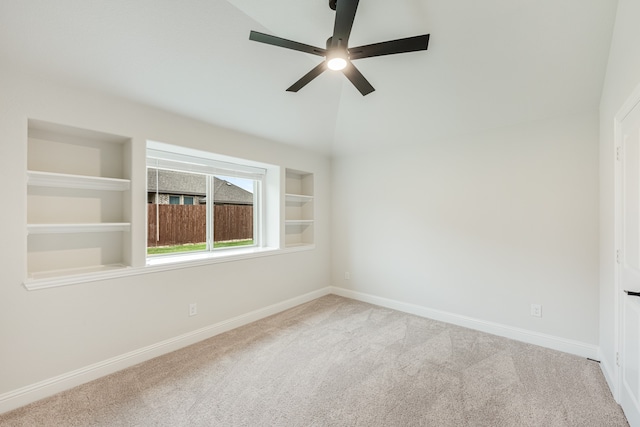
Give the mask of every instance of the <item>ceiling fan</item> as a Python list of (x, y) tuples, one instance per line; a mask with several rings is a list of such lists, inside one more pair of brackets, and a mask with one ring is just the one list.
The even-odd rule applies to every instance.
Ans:
[(352, 63), (353, 60), (371, 57), (424, 50), (428, 49), (429, 34), (349, 48), (348, 43), (359, 0), (329, 0), (329, 7), (336, 12), (333, 35), (327, 40), (325, 49), (254, 31), (251, 31), (249, 39), (255, 41), (325, 57), (325, 60), (288, 88), (287, 91), (296, 92), (309, 83), (328, 68), (332, 70), (340, 70), (364, 96), (374, 91), (373, 87)]

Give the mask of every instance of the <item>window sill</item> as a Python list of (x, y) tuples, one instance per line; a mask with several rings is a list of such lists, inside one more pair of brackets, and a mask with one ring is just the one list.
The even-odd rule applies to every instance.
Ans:
[(171, 270), (189, 268), (227, 262), (237, 261), (260, 257), (278, 255), (314, 249), (316, 245), (306, 245), (284, 248), (275, 248), (271, 247), (257, 248), (256, 247), (194, 254), (185, 254), (153, 258), (147, 259), (147, 265), (139, 267), (124, 266), (120, 268), (106, 269), (87, 273), (62, 275), (56, 276), (26, 279), (23, 284), (27, 290), (36, 290), (85, 283)]
[(247, 248), (240, 248), (214, 251), (210, 252), (197, 252), (155, 256), (147, 258), (147, 267), (155, 270), (185, 268), (199, 265), (233, 261), (257, 257), (270, 255), (275, 252), (280, 253), (279, 248), (267, 247), (251, 247)]

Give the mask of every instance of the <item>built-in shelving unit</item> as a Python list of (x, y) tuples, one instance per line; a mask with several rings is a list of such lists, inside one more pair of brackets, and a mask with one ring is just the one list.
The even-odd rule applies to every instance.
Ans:
[(27, 282), (71, 276), (92, 274), (124, 268), (131, 264), (131, 239), (130, 235), (131, 201), (130, 160), (131, 140), (125, 137), (35, 120), (29, 120), (28, 130), (27, 185)]
[(294, 247), (312, 246), (314, 243), (314, 177), (312, 173), (289, 169), (286, 169), (285, 173), (286, 177), (285, 186), (285, 247), (289, 248)]

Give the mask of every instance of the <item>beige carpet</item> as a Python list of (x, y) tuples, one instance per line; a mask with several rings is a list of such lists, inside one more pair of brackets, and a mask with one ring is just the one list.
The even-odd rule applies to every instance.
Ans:
[(327, 296), (279, 314), (54, 396), (0, 416), (1, 426), (623, 426), (627, 425), (623, 413), (612, 397), (597, 363), (573, 356), (335, 296)]

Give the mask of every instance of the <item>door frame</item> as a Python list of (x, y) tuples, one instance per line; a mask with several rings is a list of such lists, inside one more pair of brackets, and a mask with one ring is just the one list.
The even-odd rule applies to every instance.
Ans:
[(623, 207), (622, 202), (622, 164), (623, 148), (622, 122), (640, 102), (640, 85), (638, 85), (625, 102), (614, 117), (614, 142), (613, 151), (614, 173), (614, 251), (613, 255), (614, 269), (614, 343), (615, 347), (614, 372), (614, 387), (612, 391), (615, 401), (620, 403), (622, 383), (622, 370), (618, 359), (622, 349), (622, 332), (623, 300), (622, 296), (623, 288), (621, 281), (621, 271), (624, 254), (622, 250), (623, 245), (622, 224)]

